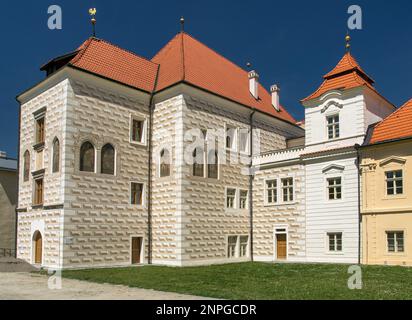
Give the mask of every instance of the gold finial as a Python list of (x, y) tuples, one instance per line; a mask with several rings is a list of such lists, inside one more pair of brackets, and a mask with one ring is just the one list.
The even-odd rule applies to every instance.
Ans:
[(95, 29), (96, 21), (95, 16), (97, 11), (96, 8), (90, 8), (89, 10), (89, 14), (91, 17), (91, 21), (93, 28), (93, 36), (94, 38), (96, 34), (95, 33)]
[(183, 16), (181, 16), (180, 20), (181, 28), (181, 32), (184, 32), (184, 26), (185, 20)]
[(345, 38), (346, 44), (345, 48), (346, 46), (346, 51), (350, 51), (351, 43), (350, 45), (351, 38), (349, 34), (348, 32)]

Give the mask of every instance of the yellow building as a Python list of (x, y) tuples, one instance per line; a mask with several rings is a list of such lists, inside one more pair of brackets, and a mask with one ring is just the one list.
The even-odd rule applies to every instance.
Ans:
[(367, 264), (379, 264), (412, 266), (412, 99), (402, 107), (381, 122), (370, 129), (366, 142), (360, 149), (360, 167), (362, 187), (362, 201), (361, 205), (362, 221), (362, 263)]

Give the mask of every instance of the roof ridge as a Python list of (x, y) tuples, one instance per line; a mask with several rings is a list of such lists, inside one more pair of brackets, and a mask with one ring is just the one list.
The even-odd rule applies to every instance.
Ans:
[(402, 110), (410, 105), (411, 102), (412, 104), (412, 98), (411, 98), (400, 107), (396, 109), (396, 110), (386, 117), (387, 118), (382, 119), (382, 121), (376, 125), (374, 129), (378, 128), (381, 125), (387, 120), (390, 119), (398, 114), (398, 112), (402, 111)]
[(166, 47), (168, 47), (171, 42), (178, 37), (181, 33), (180, 31), (179, 33), (178, 33), (171, 39), (167, 41), (165, 45), (163, 45), (159, 51), (152, 57), (150, 61), (152, 61), (166, 49)]
[(186, 76), (185, 67), (185, 58), (184, 41), (183, 32), (181, 32), (181, 43), (182, 59), (182, 81), (185, 81)]
[(93, 39), (93, 37), (89, 37), (86, 41), (82, 43), (78, 50), (79, 50), (78, 54), (74, 57), (73, 58), (73, 59), (69, 61), (69, 64), (73, 64), (79, 61), (86, 51), (90, 45)]

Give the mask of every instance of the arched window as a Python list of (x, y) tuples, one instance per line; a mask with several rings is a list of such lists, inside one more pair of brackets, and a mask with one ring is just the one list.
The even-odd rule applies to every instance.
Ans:
[(219, 178), (218, 177), (218, 155), (217, 151), (213, 150), (210, 150), (208, 154), (208, 178), (215, 179)]
[(42, 262), (42, 240), (42, 236), (40, 232), (38, 231), (36, 231), (33, 235), (33, 259), (35, 264), (41, 264)]
[(170, 155), (169, 151), (167, 149), (163, 149), (160, 153), (160, 177), (165, 177), (170, 176), (170, 161), (171, 163)]
[(88, 141), (83, 143), (80, 149), (80, 171), (90, 172), (94, 172), (95, 170), (95, 149), (93, 145), (89, 142)]
[(28, 150), (26, 150), (23, 157), (24, 161), (23, 176), (25, 182), (29, 180), (30, 168), (30, 154)]
[(59, 172), (60, 168), (60, 144), (58, 139), (56, 137), (53, 142), (53, 146), (52, 165), (52, 173)]
[(193, 152), (193, 176), (203, 177), (204, 175), (204, 166), (203, 149), (201, 148), (196, 148)]
[(114, 147), (110, 144), (105, 144), (107, 145), (104, 145), (101, 151), (101, 173), (105, 174), (109, 174), (113, 175), (114, 174), (115, 162), (115, 151)]

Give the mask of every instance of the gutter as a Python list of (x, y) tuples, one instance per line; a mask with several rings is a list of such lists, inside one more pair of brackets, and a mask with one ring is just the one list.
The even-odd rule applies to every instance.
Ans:
[(361, 262), (361, 243), (362, 245), (361, 236), (361, 225), (362, 221), (361, 208), (361, 179), (360, 158), (360, 146), (359, 144), (355, 144), (355, 149), (357, 154), (357, 158), (356, 163), (358, 174), (358, 182), (357, 180), (358, 186), (358, 263), (360, 266)]
[(149, 108), (149, 127), (148, 134), (149, 132), (148, 143), (148, 196), (147, 194), (148, 200), (148, 264), (152, 264), (152, 245), (153, 247), (152, 240), (152, 164), (153, 156), (152, 152), (153, 144), (152, 137), (153, 139), (153, 125), (154, 103), (155, 89), (156, 89), (158, 78), (160, 66), (159, 64), (158, 66), (155, 79), (154, 88), (150, 95)]
[(254, 117), (256, 110), (252, 109), (253, 110), (250, 115), (250, 124), (249, 122), (250, 128), (249, 130), (250, 152), (249, 177), (249, 206), (250, 240), (250, 259), (253, 263), (254, 259), (253, 234), (254, 230), (253, 225), (253, 186), (254, 174), (253, 169), (254, 171), (253, 164), (253, 115)]

